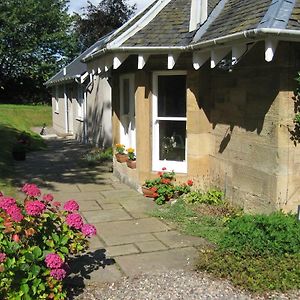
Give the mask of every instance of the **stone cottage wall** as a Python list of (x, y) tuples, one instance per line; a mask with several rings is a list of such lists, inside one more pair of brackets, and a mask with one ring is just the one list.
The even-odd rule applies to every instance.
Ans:
[[(280, 43), (274, 60), (268, 64), (264, 59), (264, 42), (255, 45), (234, 68), (232, 72), (224, 71), (217, 68), (211, 69), (208, 61), (198, 72), (192, 69), (191, 55), (182, 55), (176, 65), (175, 70), (185, 70), (188, 65), (187, 75), (187, 136), (188, 158), (188, 174), (178, 174), (179, 179), (193, 178), (198, 186), (204, 188), (216, 186), (222, 189), (229, 200), (250, 212), (266, 213), (280, 209), (295, 211), (299, 202), (297, 193), (300, 186), (300, 145), (295, 146), (291, 139), (290, 131), (293, 127), (294, 109), (293, 91), (296, 87), (295, 78), (300, 67), (297, 46), (291, 43)], [(147, 179), (156, 175), (151, 170), (152, 149), (151, 145), (152, 133), (151, 123), (152, 87), (152, 71), (166, 70), (166, 56), (152, 56), (144, 69), (135, 73), (136, 82), (137, 142), (137, 171), (130, 172), (121, 164), (115, 162), (115, 170), (119, 177), (135, 186)], [(118, 82), (115, 78), (114, 87), (114, 143), (118, 142)], [(134, 62), (136, 57), (124, 63), (114, 75), (117, 79), (119, 73), (134, 72), (136, 66)]]

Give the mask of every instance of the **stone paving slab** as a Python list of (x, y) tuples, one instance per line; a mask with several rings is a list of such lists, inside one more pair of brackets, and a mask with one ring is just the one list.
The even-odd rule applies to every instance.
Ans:
[(85, 211), (82, 213), (88, 223), (94, 224), (95, 223), (109, 222), (114, 221), (131, 220), (132, 218), (125, 210), (121, 209), (115, 209), (111, 210), (105, 210), (89, 211)]
[(84, 184), (78, 184), (77, 186), (81, 192), (93, 192), (110, 191), (114, 191), (114, 190), (113, 186), (112, 186), (110, 181), (106, 182), (103, 182), (95, 184), (96, 183), (90, 184), (92, 183)]
[(180, 233), (177, 231), (167, 231), (169, 232), (164, 232), (154, 233), (154, 234), (158, 239), (171, 248), (175, 248), (191, 246), (208, 246), (208, 242), (205, 239), (198, 237), (184, 235)]
[(121, 236), (113, 235), (105, 235), (101, 234), (101, 223), (99, 226), (95, 226), (100, 233), (101, 237), (108, 246), (112, 246), (121, 245), (127, 244), (141, 242), (154, 241), (158, 240), (150, 233), (130, 234), (129, 233), (125, 235)]
[(126, 245), (116, 246), (106, 247), (106, 255), (110, 257), (113, 257), (123, 255), (133, 254), (138, 253), (140, 252), (134, 244), (128, 244)]
[(191, 270), (194, 268), (194, 264), (198, 256), (198, 252), (195, 248), (191, 247), (181, 248), (164, 251), (123, 256), (115, 257), (116, 261), (124, 272), (127, 275), (131, 277), (144, 273), (156, 271), (165, 271), (173, 269), (184, 269)]
[(82, 201), (77, 201), (80, 207), (80, 211), (83, 212), (92, 211), (96, 212), (102, 209), (98, 202), (94, 200), (80, 200)]
[(103, 197), (99, 192), (87, 192), (83, 193), (79, 191), (77, 192), (69, 192), (67, 193), (59, 191), (60, 192), (53, 192), (50, 190), (44, 190), (43, 188), (43, 192), (45, 193), (47, 192), (52, 193), (56, 200), (64, 202), (70, 199), (75, 199), (75, 200), (80, 202), (85, 201), (91, 201), (95, 200), (96, 201), (104, 198)]
[[(106, 236), (125, 236), (129, 234), (151, 233), (156, 232), (164, 232), (169, 230), (169, 227), (159, 220), (155, 218), (147, 218), (145, 219), (122, 221), (112, 222), (100, 224), (99, 225), (101, 231), (101, 235)], [(96, 228), (97, 226), (99, 224), (96, 224)]]
[(102, 209), (106, 210), (106, 209), (108, 210), (122, 208), (122, 206), (120, 204), (116, 203), (105, 203), (107, 204), (103, 203), (105, 204), (101, 204)]
[(154, 240), (155, 241), (140, 242), (136, 242), (136, 244), (141, 251), (142, 252), (151, 252), (163, 250), (167, 250), (168, 248), (162, 243), (160, 241)]

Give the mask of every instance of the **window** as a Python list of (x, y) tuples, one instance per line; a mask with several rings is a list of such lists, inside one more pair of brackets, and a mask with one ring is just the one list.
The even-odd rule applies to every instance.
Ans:
[(54, 89), (55, 101), (54, 99), (55, 103), (54, 106), (55, 104), (54, 110), (55, 108), (55, 113), (59, 113), (59, 88), (57, 85)]
[(84, 88), (81, 86), (79, 86), (78, 89), (77, 106), (77, 117), (79, 120), (83, 120), (84, 118), (84, 111), (83, 107), (84, 103)]
[(170, 170), (175, 170), (176, 172), (187, 173), (186, 146), (186, 72), (173, 72), (158, 72), (154, 73), (153, 84), (153, 160), (152, 162), (153, 170), (157, 171), (164, 167)]

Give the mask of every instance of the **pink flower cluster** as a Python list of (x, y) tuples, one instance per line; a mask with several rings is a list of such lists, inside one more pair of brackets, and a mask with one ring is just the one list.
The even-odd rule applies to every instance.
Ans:
[(0, 253), (0, 263), (2, 263), (6, 261), (6, 254), (4, 253)]
[(30, 184), (28, 183), (24, 185), (22, 189), (22, 193), (23, 191), (27, 196), (37, 198), (35, 197), (39, 197), (41, 194), (41, 193), (40, 189), (34, 184)]
[(96, 232), (96, 227), (94, 225), (88, 224), (84, 224), (81, 229), (82, 233), (87, 237), (92, 237), (90, 236), (96, 235), (97, 231)]
[(60, 280), (62, 280), (66, 277), (66, 273), (65, 269), (61, 268), (59, 269), (52, 269), (50, 272), (50, 277), (51, 275), (54, 279), (62, 281)]
[(71, 212), (76, 211), (80, 210), (79, 209), (79, 206), (77, 202), (75, 200), (71, 199), (69, 200), (65, 203), (63, 207), (65, 211)]
[(25, 203), (25, 210), (28, 215), (34, 216), (38, 216), (42, 214), (46, 208), (45, 204), (38, 200), (33, 200), (35, 201), (29, 201)]
[(16, 222), (20, 222), (22, 221), (24, 217), (21, 210), (17, 205), (16, 200), (13, 198), (0, 196), (0, 208), (4, 210), (11, 218), (12, 220)]
[(50, 274), (54, 279), (59, 280), (63, 280), (66, 276), (66, 271), (64, 268), (64, 262), (61, 257), (57, 254), (53, 253), (51, 253), (46, 256), (45, 261), (47, 267), (51, 269)]
[(80, 230), (83, 225), (83, 221), (81, 216), (77, 213), (71, 213), (66, 216), (66, 222), (69, 226), (74, 228)]
[(49, 202), (53, 201), (54, 198), (52, 194), (47, 194), (43, 196), (43, 199), (45, 202)]

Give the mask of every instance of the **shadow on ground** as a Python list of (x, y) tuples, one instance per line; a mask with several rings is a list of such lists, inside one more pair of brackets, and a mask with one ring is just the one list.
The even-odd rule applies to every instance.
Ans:
[(17, 176), (13, 181), (15, 186), (20, 186), (26, 182), (34, 182), (41, 188), (45, 188), (53, 192), (58, 191), (56, 184), (70, 184), (74, 185), (79, 184), (97, 184), (99, 185), (107, 183), (107, 173), (112, 171), (111, 163), (102, 163), (97, 166), (90, 166), (82, 162), (81, 158), (90, 148), (89, 146), (81, 144), (74, 140), (49, 140), (47, 143), (47, 149), (43, 151), (29, 153), (29, 154), (25, 162), (16, 162), (16, 172)]
[(85, 284), (85, 280), (91, 279), (90, 274), (95, 271), (101, 268), (105, 269), (107, 265), (108, 266), (115, 264), (115, 260), (110, 258), (106, 258), (105, 249), (100, 249), (93, 252), (90, 252), (84, 255), (79, 256), (72, 259), (69, 264), (71, 272), (67, 280), (66, 279), (66, 284), (68, 288), (68, 299), (74, 299), (74, 297), (79, 295), (84, 292)]

